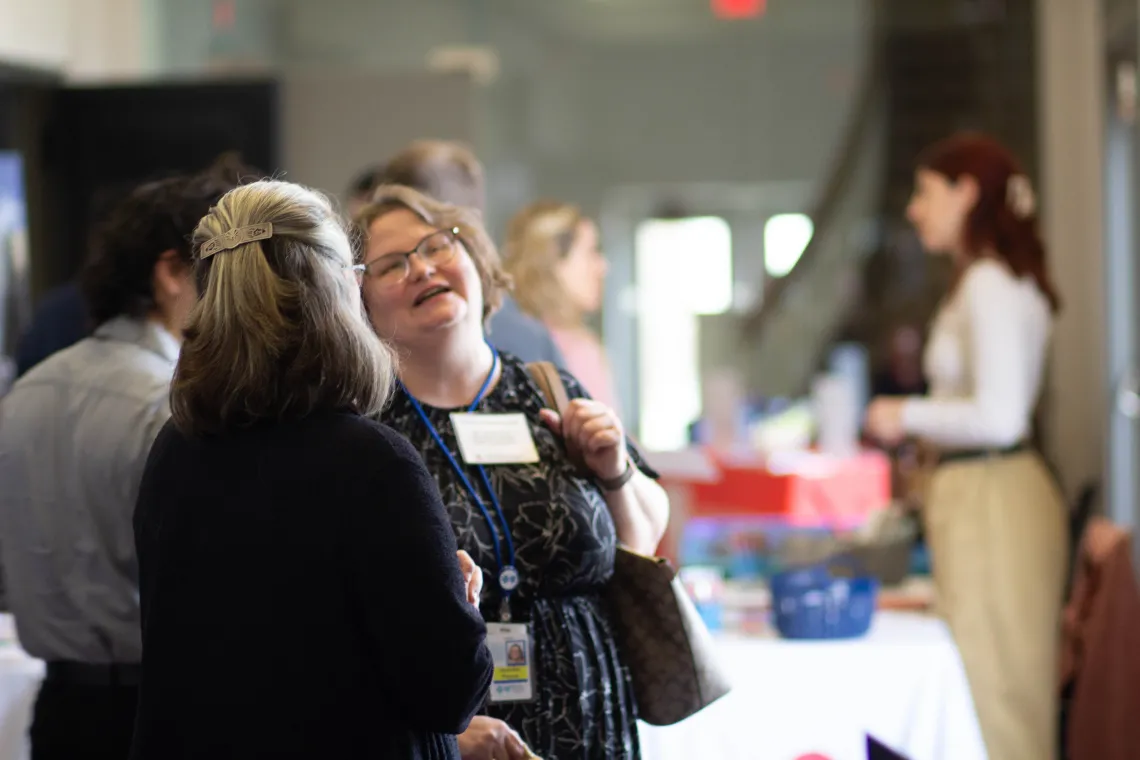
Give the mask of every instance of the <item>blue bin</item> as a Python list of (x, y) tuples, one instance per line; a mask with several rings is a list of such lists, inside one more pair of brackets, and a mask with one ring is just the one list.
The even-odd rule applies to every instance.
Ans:
[(876, 606), (878, 583), (875, 578), (864, 576), (845, 578), (832, 575), (825, 565), (782, 572), (771, 579), (772, 610), (775, 626), (781, 637), (789, 639), (848, 639), (863, 636), (869, 629)]

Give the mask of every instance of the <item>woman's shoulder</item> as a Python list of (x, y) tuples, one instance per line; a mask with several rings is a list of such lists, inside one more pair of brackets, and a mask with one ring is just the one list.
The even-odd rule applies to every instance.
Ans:
[(384, 421), (350, 412), (342, 412), (330, 417), (330, 432), (353, 451), (373, 462), (377, 456), (390, 460), (402, 461), (413, 459), (418, 462), (419, 458), (413, 447), (403, 435)]
[[(525, 384), (532, 387), (537, 392), (541, 392), (531, 372), (531, 364), (539, 364), (526, 362), (512, 354), (500, 351), (500, 355), (504, 368), (510, 370), (508, 374), (508, 382), (512, 384)], [(589, 398), (589, 394), (576, 377), (562, 366), (554, 365), (560, 377), (570, 399), (581, 398)]]
[(146, 465), (149, 470), (154, 470), (161, 467), (164, 462), (173, 456), (184, 458), (183, 450), (190, 443), (190, 439), (185, 435), (172, 418), (168, 418), (155, 436), (149, 448)]
[(1007, 287), (1016, 285), (1018, 279), (1009, 266), (1000, 260), (992, 257), (980, 257), (969, 264), (962, 276), (962, 286), (969, 289), (1000, 287)]
[(1019, 276), (1004, 262), (996, 258), (982, 257), (971, 263), (962, 275), (961, 288), (967, 300), (979, 306), (984, 305), (988, 308), (1010, 308), (1019, 304), (1023, 306), (1031, 304), (1032, 308), (1049, 310), (1048, 302), (1030, 276)]

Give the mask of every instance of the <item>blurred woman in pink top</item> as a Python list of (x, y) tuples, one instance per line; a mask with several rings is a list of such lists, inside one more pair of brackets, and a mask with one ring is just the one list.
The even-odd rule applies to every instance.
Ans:
[(521, 308), (546, 324), (565, 360), (565, 369), (575, 376), (592, 396), (614, 409), (618, 407), (612, 372), (601, 341), (586, 321), (602, 308), (607, 263), (599, 248), (599, 234), (595, 223), (582, 215), (577, 206), (555, 201), (538, 201), (520, 210), (509, 223), (504, 249), (505, 267), (514, 280), (514, 296)]

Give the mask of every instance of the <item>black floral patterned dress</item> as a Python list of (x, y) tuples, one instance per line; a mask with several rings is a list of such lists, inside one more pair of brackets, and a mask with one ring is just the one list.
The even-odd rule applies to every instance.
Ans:
[[(600, 593), (612, 574), (617, 539), (614, 524), (600, 490), (588, 479), (580, 477), (568, 461), (562, 442), (540, 419), (544, 399), (519, 359), (503, 353), (501, 378), (475, 409), (483, 413), (523, 412), (527, 417), (541, 459), (537, 464), (486, 466), (486, 470), (511, 530), (520, 584), (511, 596), (512, 622), (529, 622), (533, 630), (536, 698), (529, 703), (489, 704), (485, 714), (509, 723), (544, 760), (635, 760), (640, 757), (636, 708), (627, 669), (623, 665)], [(420, 452), (435, 477), (460, 544), (482, 568), (486, 579), (482, 609), (486, 621), (498, 622), (501, 598), (496, 557), (490, 527), (402, 389), (384, 415), (384, 421), (407, 437)], [(425, 412), (459, 465), (463, 466), (449, 414), (454, 411), (424, 406)], [(570, 398), (588, 396), (573, 376), (562, 374)], [(631, 444), (631, 458), (644, 473), (657, 477)], [(485, 487), (475, 468), (466, 468), (468, 479), (478, 489)], [(480, 496), (491, 510), (489, 498), (480, 490)]]

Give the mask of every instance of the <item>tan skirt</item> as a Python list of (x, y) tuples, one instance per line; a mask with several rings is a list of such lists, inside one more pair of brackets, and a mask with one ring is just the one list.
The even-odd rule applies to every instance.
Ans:
[(939, 609), (952, 631), (963, 660), (990, 760), (1052, 760), (1057, 750), (1057, 674), (1060, 622), (1067, 565), (1067, 510), (1055, 484), (1039, 457), (1032, 452), (946, 463), (934, 471), (925, 500), (925, 522)]

